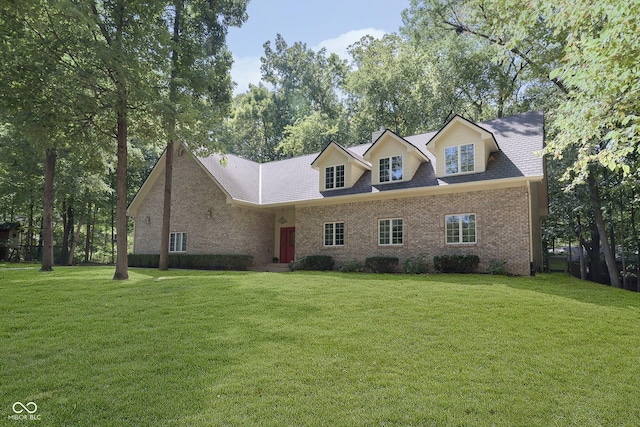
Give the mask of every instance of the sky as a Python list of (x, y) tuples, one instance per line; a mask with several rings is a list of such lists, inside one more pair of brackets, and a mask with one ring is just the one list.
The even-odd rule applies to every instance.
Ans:
[(346, 48), (367, 34), (379, 38), (388, 33), (397, 32), (402, 23), (401, 11), (409, 7), (410, 0), (250, 0), (247, 10), (249, 17), (241, 28), (230, 28), (227, 37), (227, 44), (234, 57), (234, 64), (231, 71), (232, 78), (237, 84), (233, 94), (244, 93), (248, 88), (249, 83), (257, 84), (260, 80), (260, 58), (264, 53), (263, 44), (269, 40), (274, 43), (276, 34), (281, 34), (289, 46), (297, 42), (305, 42), (310, 49), (318, 50), (324, 46), (328, 52), (334, 52), (346, 59)]

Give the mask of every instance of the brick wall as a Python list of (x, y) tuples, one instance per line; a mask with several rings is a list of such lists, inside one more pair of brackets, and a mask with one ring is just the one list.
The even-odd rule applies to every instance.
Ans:
[[(477, 254), (480, 259), (479, 271), (486, 271), (491, 259), (506, 260), (509, 272), (520, 275), (528, 275), (530, 271), (528, 208), (528, 192), (526, 186), (455, 194), (430, 196), (301, 208), (296, 209), (296, 228), (297, 232), (296, 253), (297, 258), (307, 255), (325, 254), (333, 256), (338, 265), (346, 260), (358, 260), (362, 262), (369, 256), (398, 256), (401, 263), (410, 256), (424, 254), (431, 265), (435, 255), (454, 254)], [(445, 215), (476, 213), (477, 243), (472, 245), (448, 245), (445, 241)], [(402, 217), (404, 226), (404, 245), (396, 246), (378, 246), (378, 219)], [(323, 247), (324, 222), (345, 222), (345, 245), (341, 247)]]
[[(436, 255), (451, 254), (477, 254), (480, 258), (480, 271), (486, 271), (491, 259), (506, 260), (508, 269), (512, 274), (528, 275), (530, 270), (528, 208), (528, 192), (526, 186), (472, 192), (296, 208), (295, 213), (296, 239), (296, 259), (306, 255), (325, 254), (333, 256), (338, 264), (350, 260), (364, 261), (369, 256), (398, 256), (402, 262), (409, 257), (424, 253), (430, 264)], [(187, 232), (187, 253), (196, 254), (219, 253), (252, 254), (257, 265), (269, 263), (276, 254), (275, 214), (228, 204), (224, 193), (188, 153), (181, 157), (175, 155), (171, 232)], [(162, 211), (163, 179), (158, 179), (140, 205), (135, 219), (134, 252), (140, 254), (159, 253)], [(469, 245), (448, 245), (445, 241), (445, 215), (476, 213), (477, 244)], [(378, 246), (378, 219), (402, 218), (404, 226), (404, 243), (400, 246)], [(323, 247), (324, 222), (345, 222), (345, 245), (341, 247)], [(534, 231), (539, 231), (539, 226), (534, 224)]]
[[(254, 256), (254, 263), (259, 265), (271, 262), (273, 256), (275, 219), (273, 214), (227, 204), (226, 196), (194, 159), (187, 152), (182, 156), (174, 155), (174, 167), (172, 193), (172, 216), (170, 228), (171, 232), (187, 232), (187, 254), (249, 254)], [(149, 193), (140, 205), (135, 219), (134, 254), (159, 254), (162, 222), (162, 212), (164, 181), (163, 177), (156, 181)]]

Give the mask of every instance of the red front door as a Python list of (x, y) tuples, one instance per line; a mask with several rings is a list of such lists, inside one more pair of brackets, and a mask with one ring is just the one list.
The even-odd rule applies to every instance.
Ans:
[(286, 227), (280, 229), (280, 257), (279, 259), (280, 263), (288, 263), (294, 260), (295, 254), (295, 227)]

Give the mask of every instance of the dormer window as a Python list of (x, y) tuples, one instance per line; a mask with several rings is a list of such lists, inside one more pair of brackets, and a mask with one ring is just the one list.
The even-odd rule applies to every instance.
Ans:
[(446, 147), (445, 150), (445, 173), (448, 175), (462, 173), (473, 172), (475, 169), (474, 148), (474, 144), (465, 144), (465, 145)]
[(379, 159), (379, 183), (394, 181), (401, 181), (403, 178), (403, 160), (402, 155), (397, 155), (399, 156), (395, 156), (384, 158)]
[(339, 165), (335, 166), (325, 167), (325, 189), (341, 188), (345, 187), (345, 165)]

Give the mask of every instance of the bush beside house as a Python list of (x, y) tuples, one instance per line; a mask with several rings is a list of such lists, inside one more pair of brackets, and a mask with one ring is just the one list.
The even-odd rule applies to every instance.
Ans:
[[(199, 269), (210, 270), (247, 270), (253, 263), (253, 256), (249, 255), (235, 254), (169, 254), (169, 268)], [(159, 254), (129, 254), (128, 259), (129, 267), (134, 267), (157, 268), (159, 264)]]
[(463, 273), (465, 274), (474, 272), (477, 268), (479, 263), (479, 257), (476, 255), (443, 255), (434, 257), (434, 269), (441, 273)]

